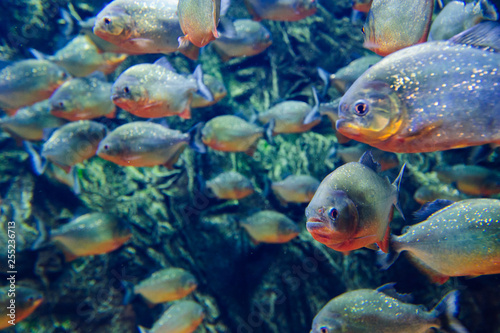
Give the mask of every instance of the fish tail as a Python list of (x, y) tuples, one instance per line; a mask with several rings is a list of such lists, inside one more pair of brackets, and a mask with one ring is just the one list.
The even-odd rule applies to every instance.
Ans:
[(134, 296), (135, 295), (134, 290), (134, 286), (131, 282), (123, 280), (122, 279), (121, 283), (125, 291), (125, 295), (124, 295), (122, 303), (124, 305), (129, 305)]
[(396, 187), (397, 191), (397, 196), (394, 205), (400, 214), (403, 219), (405, 219), (402, 209), (399, 203), (399, 196), (400, 186), (403, 175), (405, 169), (406, 163), (401, 167), (401, 169), (396, 179), (394, 180), (393, 185)]
[(197, 152), (200, 153), (206, 153), (207, 149), (201, 138), (202, 136), (201, 129), (203, 128), (204, 124), (205, 123), (202, 122), (198, 123), (194, 126), (188, 131), (189, 137), (189, 146)]
[(37, 218), (36, 221), (36, 228), (39, 233), (39, 235), (31, 247), (31, 250), (36, 250), (40, 249), (46, 245), (50, 239), (50, 228), (47, 227), (41, 220)]
[(273, 138), (273, 133), (275, 126), (275, 120), (273, 117), (264, 127), (264, 135), (265, 139), (269, 144), (273, 145), (275, 144)]
[(140, 333), (150, 333), (150, 330), (147, 329), (141, 326), (138, 326), (138, 329)]
[(328, 89), (330, 85), (330, 81), (331, 73), (330, 73), (322, 68), (321, 67), (317, 67), (317, 71), (319, 76), (323, 82), (324, 83), (324, 87), (322, 93), (322, 97), (324, 97), (327, 93)]
[(381, 270), (387, 270), (397, 259), (399, 257), (400, 251), (394, 246), (396, 242), (395, 240), (396, 236), (392, 235), (391, 235), (389, 240), (387, 249), (387, 253), (386, 253), (381, 250), (377, 251), (377, 264)]
[(31, 48), (29, 48), (29, 52), (37, 59), (40, 60), (44, 60), (48, 58), (49, 56), (35, 49)]
[(73, 191), (75, 195), (77, 195), (81, 194), (81, 185), (79, 176), (80, 176), (79, 172), (77, 168), (73, 166), (71, 172), (72, 172), (73, 182)]
[(460, 322), (456, 317), (459, 311), (458, 300), (459, 292), (458, 290), (454, 290), (445, 295), (441, 301), (436, 305), (432, 312), (435, 317), (439, 319), (440, 323), (439, 329), (447, 333), (468, 333), (468, 331)]
[(313, 86), (312, 90), (315, 103), (314, 107), (311, 110), (306, 116), (303, 121), (303, 124), (306, 125), (311, 123), (319, 119), (321, 119), (321, 115), (319, 112), (319, 100), (317, 92), (315, 88)]
[(35, 149), (31, 143), (27, 141), (24, 141), (24, 147), (28, 153), (30, 155), (33, 169), (36, 174), (39, 175), (43, 174), (46, 169), (47, 165), (47, 160), (39, 155), (39, 154)]
[(480, 6), (482, 18), (486, 20), (496, 21), (498, 19), (498, 15), (495, 6), (492, 4), (487, 0), (482, 0), (477, 4)]
[(206, 100), (210, 102), (214, 101), (214, 98), (212, 93), (208, 87), (204, 84), (203, 79), (203, 72), (201, 66), (202, 65), (198, 65), (195, 70), (193, 74), (193, 76), (196, 80), (198, 88), (198, 93)]
[(181, 50), (186, 49), (188, 48), (190, 43), (187, 35), (186, 35), (178, 38), (178, 44), (179, 42), (178, 49)]

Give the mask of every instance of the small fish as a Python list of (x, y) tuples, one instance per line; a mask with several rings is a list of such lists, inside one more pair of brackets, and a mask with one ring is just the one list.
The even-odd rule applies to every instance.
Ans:
[(186, 48), (189, 42), (200, 48), (219, 37), (219, 33), (217, 27), (219, 23), (221, 12), (221, 0), (179, 0), (177, 10), (178, 10), (179, 22), (184, 35), (184, 36), (178, 38), (179, 46), (180, 49)]
[(207, 100), (207, 99), (197, 92), (193, 93), (193, 98), (191, 104), (191, 108), (200, 108), (210, 106), (215, 104), (222, 99), (227, 95), (227, 91), (224, 85), (224, 83), (219, 80), (215, 77), (208, 74), (203, 74), (203, 82), (211, 93), (213, 97), (212, 101)]
[(463, 31), (468, 29), (484, 20), (490, 20), (495, 21), (498, 19), (498, 15), (494, 5), (487, 0), (479, 0), (474, 2), (466, 3), (462, 1), (451, 1), (442, 9), (434, 20), (431, 26), (428, 40), (446, 40)]
[(284, 243), (288, 242), (297, 236), (300, 231), (298, 226), (290, 219), (287, 216), (275, 211), (267, 210), (263, 210), (248, 217), (241, 221), (240, 224), (248, 233), (252, 239), (254, 243)]
[(467, 196), (457, 191), (459, 190), (449, 188), (445, 186), (420, 186), (415, 192), (413, 196), (414, 200), (418, 202), (418, 203), (422, 205), (428, 202), (434, 201), (438, 199), (442, 199), (450, 201), (458, 201), (463, 200), (468, 198)]
[(167, 268), (155, 272), (150, 276), (143, 280), (133, 287), (133, 294), (139, 294), (151, 305), (178, 300), (188, 295), (196, 289), (198, 284), (196, 278), (189, 272), (181, 268)]
[(404, 169), (404, 164), (396, 180), (391, 184), (388, 179), (378, 175), (380, 165), (373, 160), (372, 154), (369, 150), (361, 158), (359, 162), (347, 163), (336, 169), (323, 180), (305, 211), (307, 219), (307, 229), (316, 240), (337, 251), (347, 252), (376, 243), (383, 252), (388, 252), (390, 229), (389, 224), (393, 215), (393, 204), (403, 217), (403, 215), (398, 203), (398, 193)]
[(323, 307), (314, 319), (310, 333), (390, 333), (394, 332), (403, 333), (422, 333), (427, 332), (434, 328), (443, 332), (456, 333), (469, 333), (457, 319), (458, 311), (458, 291), (452, 291), (445, 295), (437, 305), (431, 310), (427, 311), (421, 306), (408, 303), (408, 295), (398, 294), (394, 289), (394, 284), (387, 284), (375, 290), (369, 289), (360, 289), (344, 293), (334, 298)]
[(357, 144), (357, 145), (346, 147), (341, 146), (336, 149), (336, 153), (344, 163), (348, 163), (358, 161), (361, 157), (367, 150), (371, 150), (373, 156), (375, 161), (380, 164), (380, 171), (388, 170), (399, 166), (399, 161), (398, 157), (395, 153), (387, 152), (374, 148), (364, 144)]
[(439, 166), (433, 170), (437, 173), (438, 179), (443, 182), (454, 185), (459, 191), (468, 195), (479, 196), (489, 196), (500, 193), (500, 172), (479, 166), (459, 164), (460, 165), (446, 166)]
[(383, 57), (376, 55), (368, 55), (357, 59), (351, 62), (347, 66), (340, 68), (336, 73), (332, 74), (319, 67), (318, 68), (318, 74), (325, 84), (325, 88), (322, 95), (326, 95), (326, 91), (331, 83), (341, 94), (345, 93), (350, 86), (369, 68), (380, 61)]
[(32, 158), (33, 164), (35, 171), (39, 175), (43, 173), (46, 167), (47, 160), (55, 164), (63, 169), (69, 174), (71, 167), (88, 159), (95, 155), (99, 142), (105, 137), (107, 130), (105, 125), (93, 121), (84, 120), (71, 123), (66, 124), (53, 132), (49, 139), (43, 144), (40, 156), (27, 141), (25, 145)]
[(339, 119), (336, 124), (337, 130), (348, 137), (386, 151), (406, 153), (429, 152), (492, 143), (500, 143), (500, 105), (497, 101), (500, 72), (497, 67), (500, 62), (500, 25), (496, 22), (486, 21), (479, 24), (448, 41), (433, 41), (409, 47), (388, 56), (367, 70), (349, 89), (342, 98), (339, 108)]
[(267, 124), (273, 119), (275, 123), (273, 131), (273, 135), (284, 133), (300, 133), (308, 131), (313, 127), (317, 125), (321, 122), (321, 116), (319, 112), (319, 100), (315, 89), (313, 87), (313, 94), (315, 105), (312, 107), (307, 103), (300, 101), (287, 101), (279, 103), (262, 113), (257, 114), (260, 122)]
[[(254, 56), (261, 53), (267, 49), (272, 43), (271, 32), (259, 22), (247, 19), (240, 19), (233, 22), (222, 21), (226, 32), (220, 33), (220, 37), (213, 41), (212, 45), (223, 61), (225, 62), (233, 58)], [(231, 29), (227, 27), (231, 25)]]
[(70, 78), (69, 73), (63, 68), (47, 60), (28, 59), (16, 62), (4, 68), (0, 72), (0, 108), (4, 110), (7, 114), (12, 115), (20, 108), (31, 105), (49, 98), (54, 91), (62, 84)]
[[(44, 298), (42, 294), (39, 291), (32, 288), (19, 285), (16, 285), (14, 292), (10, 290), (10, 285), (0, 288), (0, 304), (1, 308), (0, 313), (0, 330), (14, 326), (8, 322), (14, 319), (15, 324), (17, 324), (23, 320), (36, 310), (39, 305), (43, 302)], [(11, 307), (15, 310), (12, 312)], [(15, 300), (15, 304), (11, 302)], [(13, 313), (12, 317), (9, 315)], [(15, 296), (11, 295), (15, 294)]]
[(79, 178), (80, 177), (79, 172), (77, 168), (73, 168), (69, 174), (63, 169), (52, 163), (48, 163), (44, 174), (49, 181), (54, 181), (57, 183), (65, 185), (71, 189), (75, 195), (79, 195), (81, 192), (81, 186)]
[(110, 74), (127, 58), (127, 54), (121, 54), (106, 52), (102, 53), (87, 35), (78, 35), (64, 47), (51, 56), (30, 48), (30, 52), (38, 59), (50, 61), (66, 69), (72, 75), (76, 77), (82, 77), (87, 76), (96, 71), (100, 71), (106, 74)]
[(233, 171), (225, 172), (220, 174), (216, 177), (206, 182), (206, 186), (216, 197), (220, 199), (237, 200), (242, 199), (254, 193), (254, 188), (251, 182), (248, 178), (237, 172)]
[(201, 324), (205, 316), (203, 308), (196, 302), (188, 300), (182, 300), (176, 302), (166, 311), (163, 314), (154, 324), (152, 328), (148, 330), (140, 326), (138, 328), (141, 333), (191, 333), (195, 331), (197, 327)]
[(106, 82), (104, 77), (99, 77), (96, 75), (84, 78), (75, 78), (66, 82), (57, 89), (49, 99), (50, 105), (50, 112), (52, 115), (72, 121), (93, 119), (104, 116), (108, 118), (115, 118), (116, 107), (111, 100), (111, 90), (112, 84)]
[(286, 21), (297, 21), (303, 19), (316, 13), (317, 9), (317, 0), (245, 0), (245, 5), (255, 21), (265, 20)]
[(448, 280), (450, 276), (476, 276), (500, 273), (500, 200), (490, 199), (468, 199), (457, 202), (438, 200), (425, 205), (415, 214), (424, 221), (407, 228), (401, 236), (391, 236), (389, 254), (380, 254), (379, 262), (384, 269), (388, 268), (397, 258), (401, 252), (406, 251), (410, 260), (434, 282), (442, 284)]
[(148, 118), (157, 118), (177, 115), (184, 119), (191, 119), (191, 109), (190, 105), (195, 92), (199, 92), (203, 96), (209, 101), (214, 101), (210, 91), (203, 82), (203, 73), (199, 64), (191, 77), (175, 73), (163, 57), (153, 64), (141, 64), (133, 66), (124, 71), (117, 79), (112, 87), (112, 99), (115, 104), (121, 108), (139, 117)]
[(119, 165), (125, 166), (146, 167), (158, 165), (163, 165), (172, 170), (177, 161), (185, 148), (189, 145), (194, 149), (200, 152), (204, 152), (204, 147), (197, 137), (200, 126), (198, 125), (194, 127), (187, 133), (183, 133), (177, 130), (173, 130), (152, 122), (146, 122), (139, 121), (128, 123), (118, 127), (106, 136), (99, 145), (97, 152), (98, 156)]
[(95, 35), (117, 46), (128, 54), (171, 53), (178, 51), (193, 60), (197, 60), (199, 53), (199, 48), (191, 44), (187, 45), (185, 49), (178, 49), (178, 38), (183, 35), (180, 25), (177, 13), (177, 8), (178, 0), (116, 0), (108, 4), (96, 17), (94, 23), (93, 31)]
[(316, 191), (320, 183), (317, 179), (311, 176), (307, 175), (290, 175), (283, 180), (278, 182), (273, 182), (271, 187), (276, 196), (285, 204), (289, 202), (296, 203), (306, 203), (310, 202)]
[(374, 0), (352, 0), (352, 6), (353, 10), (359, 11), (364, 13), (368, 13), (371, 7), (372, 1)]
[(47, 230), (40, 220), (38, 226), (40, 234), (39, 238), (34, 244), (32, 248), (36, 250), (48, 243), (53, 244), (62, 251), (67, 262), (74, 260), (79, 257), (103, 254), (116, 250), (130, 239), (132, 235), (129, 226), (123, 221), (112, 215), (104, 213), (88, 213), (78, 217), (66, 224), (56, 229), (51, 230)]
[(403, 3), (399, 0), (373, 0), (372, 5), (363, 28), (364, 40), (363, 46), (382, 56), (385, 56), (401, 49), (420, 43), (426, 42), (431, 22), (434, 6), (434, 0), (407, 0)]
[(345, 144), (351, 140), (351, 139), (342, 134), (336, 130), (336, 123), (339, 118), (339, 114), (338, 110), (339, 108), (340, 98), (339, 98), (329, 103), (321, 103), (318, 110), (321, 116), (326, 115), (329, 119), (332, 125), (333, 130), (335, 130), (335, 135), (339, 144)]
[(239, 117), (231, 115), (216, 116), (207, 122), (201, 131), (203, 143), (215, 150), (230, 152), (244, 152), (250, 156), (256, 151), (257, 141), (264, 136), (268, 142), (272, 143), (272, 136), (274, 125), (274, 120), (270, 121), (264, 128), (258, 126)]
[(23, 140), (34, 141), (41, 141), (44, 137), (44, 129), (57, 128), (68, 122), (63, 119), (54, 116), (49, 113), (49, 100), (44, 100), (44, 101), (36, 103), (30, 106), (19, 109), (16, 114), (10, 117), (5, 117), (0, 119), (0, 128), (10, 134), (17, 142), (19, 145)]

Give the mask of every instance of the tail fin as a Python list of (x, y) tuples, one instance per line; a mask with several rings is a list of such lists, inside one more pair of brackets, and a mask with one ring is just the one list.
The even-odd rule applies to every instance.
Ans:
[(439, 329), (447, 333), (468, 333), (468, 331), (460, 322), (456, 317), (459, 311), (458, 302), (459, 290), (454, 290), (445, 295), (441, 301), (436, 305), (432, 312), (440, 321), (440, 325)]
[(483, 19), (487, 20), (496, 21), (498, 20), (498, 15), (495, 6), (492, 4), (487, 0), (482, 0), (478, 3), (478, 7), (479, 5), (481, 10)]
[(275, 143), (274, 144), (273, 134), (275, 126), (275, 120), (273, 117), (264, 127), (264, 135), (265, 139), (269, 144), (274, 145)]
[(125, 294), (122, 303), (124, 305), (129, 305), (134, 296), (134, 286), (131, 282), (123, 280), (122, 279), (121, 283), (125, 291)]
[(31, 247), (31, 250), (37, 250), (45, 246), (48, 242), (50, 238), (50, 229), (47, 227), (45, 225), (40, 219), (36, 219), (36, 229), (38, 230), (39, 234), (38, 238), (35, 241)]
[(206, 153), (207, 149), (201, 138), (202, 136), (201, 131), (205, 123), (201, 122), (199, 123), (198, 123), (189, 130), (188, 133), (190, 137), (189, 143), (190, 147), (194, 149), (196, 152), (201, 153)]
[(81, 194), (81, 189), (80, 176), (79, 169), (78, 169), (74, 166), (73, 165), (72, 169), (73, 187), (73, 191), (75, 195), (77, 195)]
[(197, 92), (206, 100), (210, 102), (214, 101), (214, 98), (212, 93), (208, 87), (204, 84), (203, 79), (203, 74), (202, 70), (201, 65), (198, 65), (195, 70), (193, 74), (193, 76), (196, 80), (198, 86), (198, 90)]
[(396, 261), (399, 256), (400, 252), (395, 249), (394, 244), (394, 240), (396, 236), (392, 235), (391, 234), (389, 241), (388, 253), (385, 253), (381, 250), (377, 251), (377, 265), (380, 269), (385, 270), (386, 270)]
[(328, 89), (330, 85), (330, 79), (331, 73), (327, 72), (327, 71), (320, 67), (317, 67), (317, 71), (319, 76), (323, 82), (324, 83), (324, 87), (322, 93), (322, 97), (326, 96)]
[[(401, 168), (401, 169), (396, 179), (394, 180), (393, 185), (395, 185), (396, 186), (398, 195), (397, 196), (399, 197), (400, 186), (404, 171), (406, 164), (405, 162)], [(403, 212), (399, 203), (399, 198), (397, 198), (397, 200), (394, 205), (400, 214), (403, 219), (405, 219)]]
[(309, 124), (319, 119), (321, 119), (321, 115), (319, 112), (319, 101), (316, 89), (313, 86), (312, 90), (315, 103), (314, 107), (311, 110), (306, 116), (303, 121), (303, 125)]
[(49, 56), (35, 49), (31, 48), (29, 48), (30, 53), (37, 59), (40, 60), (46, 60)]
[(140, 333), (150, 333), (150, 330), (147, 329), (141, 326), (138, 326), (138, 331), (139, 329)]
[(35, 149), (31, 143), (27, 141), (24, 141), (24, 146), (29, 155), (30, 155), (33, 169), (36, 174), (39, 175), (43, 174), (46, 169), (47, 165), (47, 160), (39, 155), (39, 154)]

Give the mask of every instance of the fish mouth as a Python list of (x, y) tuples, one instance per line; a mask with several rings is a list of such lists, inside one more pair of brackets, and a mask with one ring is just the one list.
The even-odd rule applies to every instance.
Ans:
[(120, 94), (113, 94), (111, 97), (112, 101), (117, 101), (123, 98)]
[(327, 227), (326, 223), (319, 219), (315, 218), (312, 218), (307, 220), (306, 225), (307, 230), (311, 232), (317, 232), (323, 229), (327, 228)]

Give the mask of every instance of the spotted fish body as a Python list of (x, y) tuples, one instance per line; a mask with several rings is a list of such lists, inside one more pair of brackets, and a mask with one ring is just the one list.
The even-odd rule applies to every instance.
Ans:
[(189, 300), (182, 300), (177, 302), (175, 302), (154, 324), (150, 331), (140, 326), (139, 329), (141, 333), (193, 333), (201, 323), (205, 316), (203, 308), (196, 302)]
[(500, 273), (500, 200), (490, 199), (467, 199), (455, 203), (447, 202), (448, 206), (435, 212), (424, 221), (409, 227), (405, 233), (400, 236), (392, 236), (390, 243), (390, 254), (384, 260), (391, 258), (388, 264), (395, 260), (400, 252), (406, 251), (410, 259), (435, 282), (442, 283), (446, 282), (450, 276), (474, 276)]
[(382, 56), (385, 56), (400, 49), (426, 41), (430, 26), (435, 0), (406, 0), (404, 3), (399, 0), (374, 0), (371, 5), (363, 30), (365, 37), (364, 47), (369, 49)]
[(281, 200), (285, 203), (289, 202), (300, 203), (307, 203), (311, 200), (315, 193), (320, 183), (317, 179), (311, 176), (307, 175), (290, 175), (283, 180), (277, 182), (273, 182), (271, 186), (273, 191), (278, 197)]
[[(177, 8), (178, 0), (116, 0), (107, 5), (96, 17), (93, 31), (99, 37), (118, 46), (120, 50), (122, 50), (129, 54), (167, 53), (172, 53), (178, 50), (178, 38), (183, 35), (180, 25), (177, 13)], [(198, 58), (199, 49), (189, 44), (186, 48), (179, 51), (188, 57), (194, 60)]]
[(300, 231), (297, 225), (285, 215), (275, 211), (268, 210), (264, 210), (251, 215), (240, 222), (241, 226), (246, 230), (255, 243), (284, 243), (288, 242), (297, 236)]
[(211, 190), (216, 197), (220, 199), (233, 199), (238, 200), (246, 197), (250, 195), (255, 191), (251, 182), (248, 178), (237, 172), (233, 171), (229, 171), (220, 174), (216, 177), (206, 182), (206, 187)]
[(187, 46), (188, 40), (198, 47), (202, 47), (219, 37), (217, 26), (219, 22), (221, 6), (221, 0), (178, 0), (178, 12), (180, 25), (185, 36), (179, 38), (179, 45), (181, 49)]
[[(339, 119), (336, 124), (337, 130), (343, 135), (386, 151), (406, 153), (429, 152), (492, 143), (500, 143), (500, 103), (498, 103), (498, 91), (500, 87), (500, 53), (491, 48), (487, 49), (463, 44), (458, 41), (429, 42), (406, 48), (388, 56), (367, 70), (351, 87), (342, 98), (339, 108)], [(467, 33), (484, 36), (490, 33), (493, 39), (500, 27), (481, 24), (464, 33), (463, 37), (467, 38)]]
[(267, 124), (271, 119), (275, 120), (274, 134), (289, 133), (300, 133), (308, 131), (321, 122), (321, 118), (317, 117), (307, 124), (304, 124), (304, 120), (307, 115), (311, 113), (312, 107), (307, 103), (300, 101), (284, 101), (272, 107), (268, 110), (258, 115), (259, 121)]

